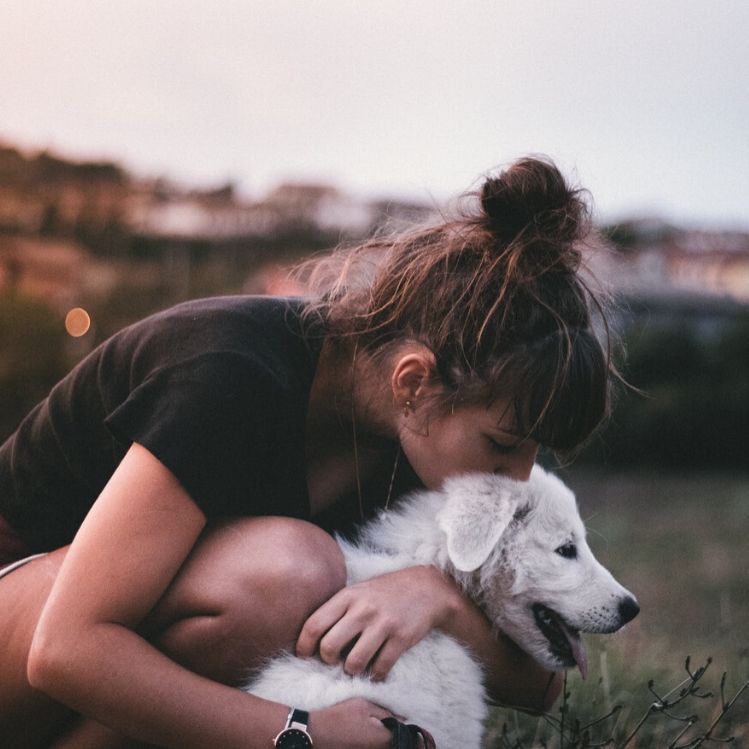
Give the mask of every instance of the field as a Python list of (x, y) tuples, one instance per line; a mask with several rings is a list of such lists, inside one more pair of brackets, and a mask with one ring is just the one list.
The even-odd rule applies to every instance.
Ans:
[[(706, 731), (721, 711), (720, 680), (723, 672), (727, 672), (723, 696), (729, 700), (749, 676), (749, 476), (707, 475), (597, 474), (569, 469), (563, 475), (575, 490), (594, 553), (639, 598), (642, 614), (622, 632), (612, 636), (587, 636), (591, 670), (585, 683), (577, 672), (568, 673), (568, 700), (559, 702), (548, 717), (529, 716), (497, 707), (486, 747), (512, 748), (613, 746), (644, 747), (693, 746), (688, 742)], [(697, 721), (691, 728), (661, 711), (653, 713), (630, 741), (626, 741), (642, 716), (674, 687), (680, 687), (667, 697), (672, 702), (691, 683), (684, 666), (688, 655), (692, 674), (711, 657), (712, 662), (696, 685), (698, 694), (712, 691), (713, 697), (689, 696), (666, 712), (681, 718), (696, 716)], [(745, 690), (717, 724), (714, 737), (736, 737), (732, 746), (749, 746), (749, 689)], [(575, 721), (581, 726), (607, 714), (621, 705), (612, 716), (589, 729), (587, 738), (574, 733)], [(565, 742), (560, 739), (560, 721), (564, 721)], [(674, 745), (672, 741), (683, 728), (689, 728)], [(654, 679), (653, 694), (647, 686)]]

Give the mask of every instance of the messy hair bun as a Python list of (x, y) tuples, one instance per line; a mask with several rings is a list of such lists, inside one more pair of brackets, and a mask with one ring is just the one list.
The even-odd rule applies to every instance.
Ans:
[(581, 196), (581, 190), (570, 188), (561, 173), (553, 163), (539, 158), (524, 158), (515, 162), (507, 169), (495, 177), (489, 176), (485, 181), (480, 194), (481, 205), (488, 222), (509, 241), (527, 227), (533, 225), (549, 237), (571, 241), (587, 226), (588, 212), (587, 206)]
[[(565, 451), (583, 442), (609, 411), (612, 367), (607, 334), (602, 341), (595, 331), (607, 328), (602, 300), (591, 289), (581, 268), (583, 257), (596, 241), (584, 190), (570, 186), (550, 159), (522, 158), (497, 175), (487, 177), (478, 193), (468, 193), (468, 205), (454, 218), (394, 236), (376, 238), (354, 248), (337, 251), (330, 260), (316, 265), (313, 279), (328, 278), (319, 290), (325, 293), (308, 306), (309, 314), (321, 317), (328, 335), (338, 339), (355, 339), (358, 350), (377, 356), (389, 350), (389, 344), (408, 338), (422, 342), (434, 353), (444, 406), (506, 398), (513, 405), (518, 429), (542, 444)], [(593, 325), (596, 316), (604, 325)]]
[(547, 262), (555, 261), (568, 266), (568, 270), (575, 270), (579, 262), (579, 254), (574, 247), (575, 243), (590, 232), (590, 212), (584, 199), (586, 191), (569, 187), (561, 173), (552, 162), (537, 158), (525, 158), (517, 161), (497, 176), (487, 177), (480, 191), (480, 204), (483, 211), (483, 219), (488, 230), (494, 234), (500, 247), (522, 243), (524, 252), (544, 256)]

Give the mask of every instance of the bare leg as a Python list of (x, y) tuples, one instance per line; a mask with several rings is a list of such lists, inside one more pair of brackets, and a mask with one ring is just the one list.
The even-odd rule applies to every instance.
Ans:
[[(345, 570), (341, 554), (333, 539), (318, 528), (304, 521), (282, 518), (246, 518), (212, 527), (205, 533), (153, 612), (141, 626), (143, 636), (185, 667), (223, 683), (236, 684), (260, 661), (282, 647), (291, 647), (308, 614), (345, 585)], [(141, 746), (75, 714), (29, 686), (26, 676), (26, 659), (36, 623), (66, 550), (60, 550), (18, 569), (0, 581), (0, 642), (7, 643), (0, 657), (0, 735), (9, 738), (14, 749), (50, 747), (57, 749), (120, 749)]]
[(331, 537), (316, 527), (302, 521), (278, 518), (251, 518), (221, 525), (211, 530), (196, 548), (163, 598), (142, 628), (144, 635), (174, 660), (196, 672), (225, 683), (238, 683), (270, 653), (292, 646), (309, 614), (345, 585), (345, 566), (340, 550)]

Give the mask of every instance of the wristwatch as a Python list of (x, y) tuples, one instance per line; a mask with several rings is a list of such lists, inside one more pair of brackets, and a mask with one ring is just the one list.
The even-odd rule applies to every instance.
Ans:
[(309, 713), (292, 707), (289, 712), (285, 728), (274, 738), (274, 746), (280, 749), (308, 749), (313, 746), (312, 739), (308, 731)]

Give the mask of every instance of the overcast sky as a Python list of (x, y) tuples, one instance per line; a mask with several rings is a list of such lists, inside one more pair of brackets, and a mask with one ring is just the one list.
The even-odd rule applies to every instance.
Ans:
[(441, 200), (473, 185), (484, 171), (527, 153), (547, 153), (593, 192), (599, 216), (609, 220), (637, 211), (702, 225), (749, 226), (749, 3), (744, 0), (413, 0), (129, 0), (119, 3), (96, 0), (0, 0), (0, 138), (30, 148), (49, 146), (74, 156), (118, 158), (139, 174), (164, 174), (190, 183), (213, 184), (232, 178), (251, 197), (288, 178), (325, 180), (358, 193)]

